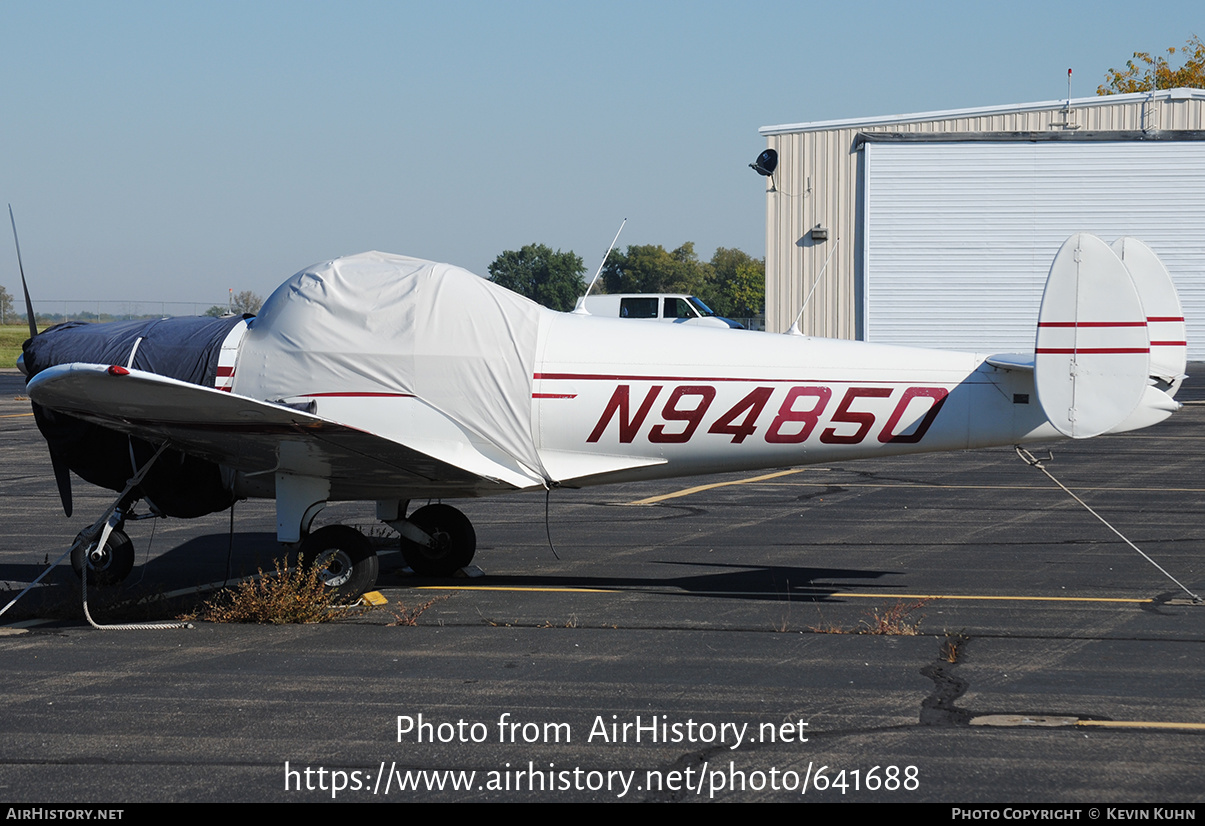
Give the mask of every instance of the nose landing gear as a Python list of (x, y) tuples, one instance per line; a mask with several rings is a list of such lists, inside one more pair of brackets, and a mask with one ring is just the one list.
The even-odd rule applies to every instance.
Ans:
[(82, 578), (85, 565), (87, 565), (89, 582), (102, 586), (119, 584), (126, 579), (132, 570), (135, 560), (135, 553), (133, 544), (128, 535), (120, 527), (112, 529), (102, 548), (98, 546), (98, 537), (94, 537), (88, 542), (84, 538), (87, 531), (82, 531), (76, 538), (75, 546), (71, 553), (71, 565), (77, 576)]

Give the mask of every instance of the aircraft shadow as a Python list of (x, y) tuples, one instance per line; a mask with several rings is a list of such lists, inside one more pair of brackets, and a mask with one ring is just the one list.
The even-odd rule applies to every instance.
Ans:
[(400, 568), (386, 569), (381, 584), (418, 584), (461, 582), (519, 588), (551, 588), (644, 591), (675, 595), (744, 600), (785, 601), (826, 601), (834, 599), (833, 595), (852, 589), (882, 589), (885, 597), (891, 596), (891, 585), (878, 580), (900, 572), (796, 566), (755, 566), (715, 563), (652, 561), (656, 565), (690, 566), (709, 570), (695, 575), (659, 577), (554, 575), (492, 575), (469, 581), (454, 579), (435, 579), (398, 575)]
[[(697, 568), (697, 574), (660, 577), (648, 576), (488, 574), (489, 560), (485, 560), (487, 576), (470, 580), (420, 577), (409, 574), (399, 553), (383, 554), (379, 587), (404, 587), (438, 583), (520, 588), (598, 589), (739, 600), (782, 601), (830, 601), (842, 599), (833, 595), (854, 588), (880, 590), (890, 598), (893, 586), (881, 580), (901, 572), (844, 568), (793, 566), (753, 566), (738, 564), (652, 560), (652, 565)], [(119, 591), (128, 593), (139, 589), (162, 592), (195, 588), (225, 581), (228, 556), (231, 580), (273, 568), (273, 560), (281, 556), (281, 547), (272, 532), (238, 533), (233, 536), (217, 533), (192, 538), (145, 561), (145, 546), (141, 548), (134, 569)], [(65, 560), (32, 592), (22, 599), (24, 610), (15, 613), (26, 616), (39, 605), (63, 600), (67, 591), (76, 591), (79, 581)], [(0, 562), (0, 604), (6, 603), (44, 570), (44, 565)]]

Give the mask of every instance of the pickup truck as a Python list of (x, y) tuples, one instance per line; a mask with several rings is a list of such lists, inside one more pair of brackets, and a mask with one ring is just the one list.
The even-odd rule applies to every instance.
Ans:
[(739, 329), (744, 329), (743, 324), (717, 315), (697, 297), (681, 294), (608, 294), (586, 297), (584, 307), (591, 315), (646, 320), (689, 325)]

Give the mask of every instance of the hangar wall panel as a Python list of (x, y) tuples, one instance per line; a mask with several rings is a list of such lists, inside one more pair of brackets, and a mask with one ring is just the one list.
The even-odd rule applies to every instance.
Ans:
[[(864, 338), (863, 245), (860, 223), (864, 217), (863, 149), (858, 144), (858, 134), (892, 133), (955, 137), (955, 133), (1011, 132), (1020, 133), (1059, 133), (1056, 137), (1071, 137), (1093, 131), (1124, 131), (1144, 133), (1161, 130), (1205, 130), (1205, 90), (1176, 89), (1150, 93), (1097, 97), (893, 116), (767, 126), (759, 130), (780, 157), (775, 185), (766, 189), (766, 291), (767, 330), (781, 332), (790, 327), (812, 285), (820, 281), (800, 323), (805, 334), (844, 338)], [(828, 229), (828, 241), (813, 241), (810, 230), (818, 224)]]
[(863, 313), (865, 338), (877, 342), (998, 352), (1032, 350), (1035, 323), (1050, 262), (1065, 239), (1077, 231), (1092, 232), (1109, 242), (1122, 235), (1134, 235), (1149, 244), (1166, 264), (1178, 286), (1188, 322), (1191, 358), (1205, 358), (1205, 141), (1184, 142), (1119, 142), (866, 144), (863, 251)]

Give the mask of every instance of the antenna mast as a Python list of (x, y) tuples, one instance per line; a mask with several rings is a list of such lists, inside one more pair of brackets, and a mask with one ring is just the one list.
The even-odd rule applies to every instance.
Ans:
[(588, 286), (586, 292), (578, 301), (573, 312), (581, 314), (588, 314), (584, 306), (585, 299), (596, 282), (601, 272), (623, 229), (626, 224), (626, 218), (624, 218), (615, 236), (603, 257), (595, 274)]

